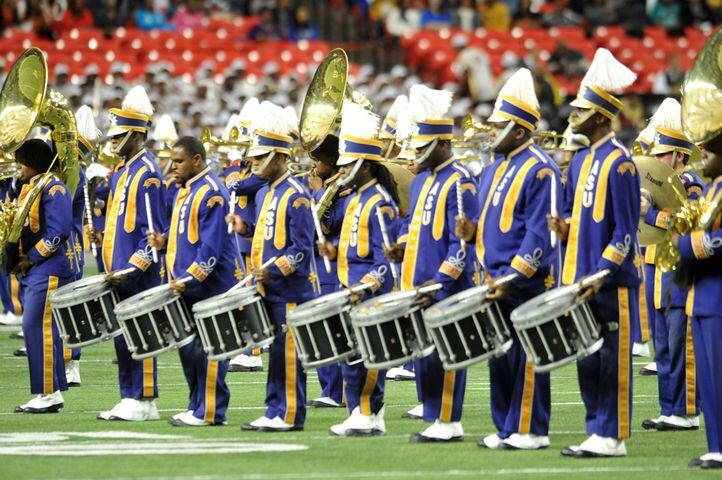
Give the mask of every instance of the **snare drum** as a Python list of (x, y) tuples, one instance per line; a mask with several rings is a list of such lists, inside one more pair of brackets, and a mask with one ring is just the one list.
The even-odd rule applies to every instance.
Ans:
[(231, 358), (253, 347), (263, 347), (273, 342), (274, 332), (262, 299), (257, 293), (257, 289), (255, 285), (232, 290), (199, 302), (194, 305), (192, 309), (199, 335), (205, 351), (211, 360), (223, 360)]
[(358, 354), (350, 323), (349, 313), (350, 309), (348, 291), (341, 291), (328, 294), (304, 303), (289, 312), (287, 316), (287, 324), (291, 329), (301, 363), (306, 369), (316, 368), (339, 363), (348, 360)]
[(114, 309), (119, 300), (116, 293), (102, 275), (96, 275), (76, 281), (59, 288), (50, 296), (50, 300), (53, 316), (59, 328), (66, 347), (71, 349), (87, 346), (113, 338), (121, 334), (121, 328), (114, 315)]
[(451, 296), (433, 305), (424, 311), (423, 316), (445, 370), (458, 370), (488, 359), (494, 356), (501, 356), (512, 347), (512, 335), (497, 303), (487, 300), (488, 286), (484, 285), (468, 289)]
[(592, 354), (601, 348), (603, 342), (598, 324), (587, 302), (580, 304), (576, 303), (579, 288), (575, 285), (557, 288), (542, 294), (526, 302), (514, 310), (511, 315), (512, 323), (527, 354), (534, 364), (535, 372), (546, 372)]
[(133, 359), (138, 360), (156, 356), (169, 350), (181, 348), (193, 341), (196, 335), (192, 323), (192, 318), (181, 296), (174, 294), (170, 286), (164, 284), (139, 293), (119, 303), (115, 308), (115, 315), (121, 326), (129, 350)]
[(367, 369), (386, 369), (400, 366), (412, 360), (421, 358), (429, 354), (435, 349), (424, 325), (423, 318), (419, 307), (413, 304), (416, 296), (414, 292), (391, 292), (365, 301), (352, 309), (350, 315), (361, 355)]

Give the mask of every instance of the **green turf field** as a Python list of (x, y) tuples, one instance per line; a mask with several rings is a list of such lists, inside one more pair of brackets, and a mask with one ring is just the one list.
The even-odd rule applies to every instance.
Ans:
[[(11, 413), (15, 406), (29, 399), (26, 359), (13, 357), (11, 352), (22, 343), (8, 338), (11, 328), (0, 328), (0, 479), (35, 478), (39, 479), (180, 478), (300, 479), (323, 478), (479, 478), (483, 477), (570, 478), (720, 478), (719, 473), (686, 470), (688, 460), (706, 451), (703, 432), (679, 433), (647, 433), (637, 426), (628, 445), (629, 457), (617, 459), (569, 459), (559, 456), (561, 447), (583, 441), (583, 411), (573, 366), (552, 373), (553, 401), (550, 450), (535, 452), (490, 451), (475, 447), (479, 437), (492, 431), (489, 411), (488, 376), (485, 364), (470, 369), (464, 412), (465, 442), (449, 445), (409, 445), (407, 436), (423, 427), (421, 422), (401, 419), (400, 415), (416, 403), (414, 382), (391, 382), (387, 384), (386, 436), (367, 439), (329, 437), (329, 426), (344, 419), (343, 409), (310, 409), (305, 431), (284, 433), (240, 432), (240, 425), (263, 414), (265, 373), (228, 373), (232, 394), (227, 426), (195, 429), (171, 427), (166, 419), (186, 406), (187, 389), (176, 352), (167, 353), (159, 358), (159, 372), (161, 421), (138, 424), (96, 421), (96, 412), (111, 407), (117, 400), (116, 367), (110, 363), (114, 355), (111, 342), (84, 349), (81, 366), (82, 386), (66, 392), (64, 412), (50, 415), (19, 415)], [(634, 425), (657, 412), (655, 378), (635, 376)], [(320, 390), (315, 372), (309, 373), (309, 397), (318, 396)], [(32, 455), (6, 454), (17, 450), (36, 453)], [(129, 433), (145, 434), (147, 438), (127, 438)], [(645, 362), (635, 361), (635, 371)], [(81, 456), (90, 450), (97, 455)]]

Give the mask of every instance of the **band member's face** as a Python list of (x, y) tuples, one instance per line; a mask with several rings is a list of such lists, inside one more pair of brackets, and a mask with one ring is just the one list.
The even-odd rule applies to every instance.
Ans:
[(26, 165), (18, 163), (19, 173), (19, 177), (20, 181), (24, 182), (28, 181), (39, 173), (39, 172)]
[(667, 153), (655, 155), (658, 160), (664, 164), (669, 166), (675, 170), (681, 169), (684, 165), (684, 156), (676, 152), (667, 152)]
[(174, 148), (171, 153), (172, 170), (175, 175), (180, 181), (185, 182), (194, 176), (197, 166), (197, 162), (200, 156), (191, 156), (184, 148)]
[[(368, 167), (366, 164), (362, 164), (355, 175), (355, 177), (345, 184), (351, 188), (355, 188), (359, 186), (360, 180), (365, 172), (368, 173)], [(350, 164), (339, 167), (339, 171), (341, 178), (345, 178), (352, 174), (355, 166), (356, 162)]]
[[(137, 151), (139, 144), (140, 134), (137, 132), (131, 132), (128, 134), (126, 133), (114, 136), (110, 138), (112, 152), (122, 158), (127, 159), (129, 156)], [(124, 142), (126, 135), (130, 137)]]
[(416, 175), (419, 171), (419, 166), (412, 160), (407, 161), (407, 162), (405, 166), (407, 170), (409, 170), (412, 174)]
[(273, 161), (267, 162), (268, 157), (274, 153), (270, 152), (260, 156), (252, 157), (251, 164), (251, 170), (253, 174), (262, 179), (268, 179), (272, 178), (275, 171), (275, 166)]
[(594, 129), (596, 116), (591, 109), (583, 109), (576, 107), (571, 112), (568, 121), (573, 133), (580, 133), (586, 135)]
[(520, 140), (523, 136), (521, 129), (515, 126), (508, 132), (504, 138), (500, 138), (504, 135), (509, 123), (510, 122), (489, 122), (490, 129), (489, 136), (494, 143), (498, 142), (494, 150), (496, 153), (506, 154), (515, 148), (520, 144)]
[(318, 177), (319, 177), (323, 180), (326, 180), (332, 176), (333, 176), (334, 172), (326, 163), (314, 159), (312, 162), (312, 167)]

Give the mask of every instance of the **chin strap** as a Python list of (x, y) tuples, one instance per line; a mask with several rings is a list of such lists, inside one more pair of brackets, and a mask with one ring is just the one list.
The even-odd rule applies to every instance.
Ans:
[(424, 154), (420, 157), (415, 157), (414, 159), (414, 163), (418, 165), (424, 163), (435, 149), (438, 144), (438, 139), (434, 139), (431, 143), (429, 147)]
[(500, 144), (504, 141), (514, 128), (515, 124), (513, 121), (509, 121), (505, 127), (502, 131), (500, 135), (499, 134), (489, 148), (493, 151), (497, 149)]
[(253, 166), (251, 169), (252, 173), (256, 175), (258, 175), (264, 171), (265, 171), (268, 166), (275, 156), (276, 152), (277, 151), (272, 151), (265, 161), (259, 168), (257, 171), (254, 171)]
[(119, 147), (113, 147), (111, 142), (111, 152), (117, 155), (122, 150), (129, 139), (132, 132), (132, 130), (129, 130), (125, 135), (123, 139), (118, 146)]
[(364, 160), (363, 158), (359, 158), (356, 162), (353, 168), (349, 174), (345, 177), (343, 178), (341, 182), (341, 186), (347, 186), (356, 177), (361, 166)]
[(581, 125), (589, 120), (596, 112), (596, 111), (592, 109), (587, 109), (576, 121), (572, 122), (570, 120), (570, 125), (577, 126)]

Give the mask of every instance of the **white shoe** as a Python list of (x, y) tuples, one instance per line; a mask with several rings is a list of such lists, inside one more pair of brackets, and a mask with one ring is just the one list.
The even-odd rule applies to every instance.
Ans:
[(378, 413), (372, 415), (374, 423), (373, 429), (374, 431), (374, 435), (386, 435), (386, 430), (384, 418), (385, 414), (385, 405), (381, 407)]
[(192, 414), (192, 411), (187, 411), (173, 416), (169, 421), (170, 424), (174, 426), (189, 426), (194, 427), (205, 426), (209, 426), (212, 424), (207, 423), (203, 420), (199, 419)]
[[(378, 426), (377, 422), (373, 415), (365, 415), (361, 414), (359, 407), (356, 407), (345, 421), (340, 424), (334, 425), (330, 428), (330, 434), (334, 436), (367, 436), (374, 435), (375, 428)], [(385, 433), (385, 425), (383, 428)]]
[(651, 362), (646, 365), (640, 369), (639, 374), (642, 376), (653, 376), (657, 375), (658, 371), (656, 362)]
[(64, 405), (64, 400), (60, 391), (55, 392), (47, 395), (43, 394), (38, 395), (25, 404), (16, 407), (15, 412), (18, 413), (32, 413), (36, 414), (49, 413), (54, 413), (60, 411)]
[(710, 461), (722, 462), (722, 453), (718, 452), (710, 452), (701, 456), (700, 459), (703, 461)]
[(159, 413), (154, 399), (150, 399), (146, 400), (140, 400), (140, 403), (143, 405), (146, 417), (145, 420), (153, 421), (160, 420)]
[(187, 412), (181, 412), (176, 414), (171, 417), (171, 419), (175, 419), (179, 418), (183, 415), (185, 414), (189, 414), (192, 415), (194, 411), (190, 410), (185, 411)]
[(135, 399), (125, 398), (109, 411), (99, 413), (97, 418), (103, 420), (141, 421), (152, 420), (159, 420), (159, 415), (154, 401), (150, 400), (144, 400), (140, 401)]
[(512, 449), (525, 450), (535, 450), (547, 448), (551, 445), (548, 436), (544, 436), (532, 434), (525, 434), (514, 433), (503, 441), (504, 446)]
[(264, 429), (270, 425), (273, 420), (265, 416), (263, 416), (251, 422), (242, 425), (242, 430), (260, 430)]
[(22, 317), (9, 312), (0, 316), (0, 324), (5, 325), (14, 326), (18, 326), (22, 325)]
[(80, 370), (80, 366), (79, 368), (80, 360), (71, 360), (65, 363), (65, 372), (68, 386), (81, 386)]
[(262, 357), (259, 354), (258, 356), (241, 354), (232, 359), (229, 364), (229, 371), (234, 372), (259, 371), (262, 371), (263, 367)]
[(410, 435), (410, 443), (425, 443), (462, 441), (464, 434), (461, 422), (441, 422), (437, 420), (434, 423), (421, 432)]
[(343, 404), (337, 402), (329, 397), (319, 397), (310, 401), (310, 405), (317, 408), (338, 408), (343, 406)]
[(627, 452), (624, 440), (608, 437), (602, 437), (595, 434), (586, 440), (580, 445), (578, 454), (581, 456), (602, 457), (615, 457), (626, 456)]
[(633, 356), (642, 357), (650, 357), (650, 352), (649, 343), (634, 343), (632, 351)]
[(284, 431), (299, 430), (303, 429), (302, 425), (300, 428), (291, 423), (286, 423), (279, 415), (271, 420), (266, 428), (266, 431)]
[(478, 442), (476, 446), (492, 449), (498, 449), (502, 447), (503, 441), (497, 434), (490, 434)]
[(421, 404), (414, 407), (408, 411), (403, 414), (402, 413), (402, 418), (417, 419), (422, 419), (423, 417), (423, 404)]
[(661, 420), (658, 423), (658, 430), (694, 430), (699, 429), (699, 418), (696, 416), (683, 416), (672, 415), (664, 417), (660, 417)]
[(415, 380), (415, 372), (407, 370), (401, 367), (394, 367), (387, 370), (386, 375), (386, 379), (389, 380), (401, 381), (404, 380)]
[(120, 408), (121, 404), (125, 401), (130, 399), (121, 399), (121, 401), (110, 409), (110, 410), (100, 412), (97, 416), (96, 418), (99, 420), (107, 420), (105, 421), (111, 420), (110, 416), (114, 413), (113, 412)]

